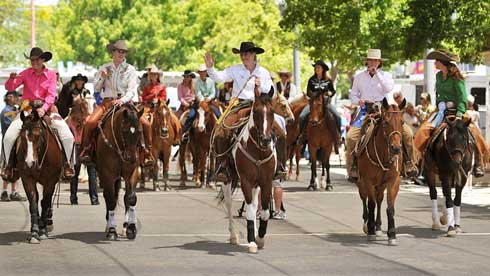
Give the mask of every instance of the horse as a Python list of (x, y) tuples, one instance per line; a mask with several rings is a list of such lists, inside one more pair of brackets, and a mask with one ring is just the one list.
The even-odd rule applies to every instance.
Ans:
[[(268, 210), (272, 191), (272, 180), (274, 175), (277, 162), (274, 146), (272, 140), (272, 130), (274, 119), (274, 114), (271, 101), (273, 90), (268, 94), (261, 94), (256, 90), (255, 99), (251, 108), (249, 120), (241, 130), (239, 134), (231, 148), (231, 153), (233, 160), (235, 170), (241, 182), (241, 189), (245, 199), (247, 227), (248, 253), (257, 253), (257, 249), (264, 248), (264, 239), (270, 214)], [(223, 193), (227, 214), (229, 220), (230, 244), (238, 244), (238, 239), (233, 221), (232, 210), (232, 198), (231, 200), (232, 191), (237, 187), (238, 181), (232, 181), (231, 185), (225, 182), (223, 186)], [(261, 192), (261, 201), (263, 209), (260, 213), (260, 223), (257, 237), (255, 237), (256, 228), (256, 215), (258, 204), (258, 195), (260, 190)]]
[(288, 179), (291, 179), (293, 167), (293, 159), (295, 156), (296, 166), (296, 174), (295, 181), (299, 181), (299, 176), (300, 172), (299, 165), (299, 161), (301, 157), (301, 147), (303, 146), (298, 143), (298, 139), (300, 132), (300, 125), (299, 118), (302, 110), (308, 103), (306, 97), (303, 97), (302, 100), (291, 104), (290, 107), (293, 113), (295, 119), (293, 123), (287, 124), (286, 128), (287, 130), (287, 156), (289, 160)]
[[(453, 115), (445, 116), (446, 128), (438, 135), (434, 139), (425, 155), (424, 166), (426, 173), (426, 181), (428, 185), (430, 193), (430, 198), (432, 202), (432, 230), (440, 230), (441, 225), (439, 223), (448, 225), (447, 236), (453, 237), (462, 232), (460, 224), (461, 198), (463, 189), (466, 183), (468, 176), (472, 170), (474, 155), (474, 143), (470, 143), (470, 136), (468, 126), (471, 121), (458, 119)], [(446, 202), (446, 216), (439, 217), (437, 200), (436, 179), (436, 174), (440, 179), (443, 192)], [(451, 193), (452, 185), (455, 189), (455, 196), (453, 201)]]
[(115, 210), (121, 185), (121, 179), (124, 178), (125, 182), (125, 193), (124, 197), (125, 211), (125, 220), (123, 228), (128, 239), (135, 239), (137, 234), (136, 223), (137, 223), (136, 212), (136, 206), (137, 198), (135, 190), (138, 178), (138, 167), (140, 163), (140, 150), (142, 134), (142, 128), (139, 119), (143, 114), (143, 110), (138, 111), (133, 105), (126, 103), (118, 108), (114, 107), (108, 111), (104, 117), (106, 122), (102, 125), (99, 123), (99, 134), (97, 138), (95, 163), (106, 205), (106, 219), (107, 223), (106, 232), (106, 238), (109, 240), (118, 240), (118, 235), (116, 229), (117, 225), (115, 215)]
[[(328, 124), (334, 123), (334, 119), (327, 119), (330, 115), (327, 111), (327, 104), (323, 95), (317, 94), (310, 97), (310, 110), (311, 110), (308, 123), (306, 129), (311, 166), (311, 176), (310, 183), (307, 189), (310, 190), (317, 190), (318, 186), (317, 174), (316, 170), (318, 149), (321, 149), (321, 153), (319, 157), (321, 157), (322, 169), (325, 168), (326, 172), (326, 184), (325, 188), (328, 192), (333, 189), (330, 178), (330, 157), (334, 143), (334, 135), (337, 135), (333, 131), (333, 127)], [(320, 181), (320, 189), (324, 185)]]
[[(188, 147), (191, 153), (193, 162), (193, 181), (195, 181), (197, 187), (202, 187), (202, 183), (205, 182), (207, 157), (210, 149), (210, 140), (212, 132), (216, 124), (217, 119), (212, 107), (213, 102), (209, 101), (200, 101), (198, 107), (196, 116), (193, 127), (190, 131), (189, 142), (181, 145), (179, 159), (179, 163), (181, 170), (181, 185), (184, 185), (187, 178), (187, 172), (185, 162), (185, 153)], [(210, 169), (206, 178), (206, 186), (209, 186), (212, 170)], [(210, 164), (210, 168), (215, 167)], [(210, 162), (213, 158), (209, 158)]]
[[(172, 146), (177, 138), (177, 134), (171, 123), (172, 110), (168, 106), (169, 100), (165, 103), (157, 102), (151, 122), (152, 134), (152, 139), (153, 143), (152, 148), (152, 155), (163, 163), (163, 176), (164, 190), (166, 191), (170, 189), (168, 182), (168, 175)], [(158, 182), (158, 168), (159, 170), (158, 162), (154, 162), (152, 169), (153, 187), (154, 191), (160, 190), (160, 186)]]
[[(52, 131), (48, 129), (47, 125), (38, 115), (34, 107), (32, 112), (28, 115), (24, 115), (24, 111), (20, 111), (20, 117), (23, 123), (19, 137), (16, 144), (17, 146), (16, 163), (29, 203), (29, 209), (31, 217), (31, 233), (28, 241), (32, 244), (38, 244), (43, 239), (47, 239), (48, 235), (54, 228), (53, 224), (52, 199), (56, 185), (60, 179), (62, 174), (63, 160), (62, 152), (58, 143), (57, 139)], [(37, 188), (37, 182), (43, 186), (43, 197), (41, 201), (41, 216), (39, 217), (38, 205), (39, 195)]]
[[(396, 211), (394, 207), (400, 184), (400, 173), (403, 162), (402, 145), (403, 118), (400, 110), (404, 108), (406, 101), (405, 99), (400, 105), (392, 104), (390, 105), (386, 99), (383, 99), (383, 108), (381, 112), (381, 116), (374, 128), (373, 133), (364, 149), (358, 154), (359, 178), (357, 184), (363, 207), (363, 220), (364, 224), (363, 229), (367, 236), (368, 241), (376, 240), (377, 235), (381, 235), (381, 207), (384, 196), (384, 191), (387, 190), (387, 207), (386, 211), (388, 219), (388, 229), (387, 233), (389, 245), (396, 245), (396, 236), (394, 215)], [(377, 206), (377, 217), (375, 222), (375, 209)]]

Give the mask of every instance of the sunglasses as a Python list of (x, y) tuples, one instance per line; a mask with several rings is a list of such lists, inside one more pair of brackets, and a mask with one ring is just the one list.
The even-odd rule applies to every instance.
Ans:
[(124, 50), (123, 50), (118, 49), (114, 51), (120, 54), (125, 54), (128, 52)]

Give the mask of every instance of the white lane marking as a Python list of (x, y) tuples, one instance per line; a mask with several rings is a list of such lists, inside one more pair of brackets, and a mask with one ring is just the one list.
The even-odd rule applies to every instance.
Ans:
[[(331, 233), (275, 233), (267, 233), (266, 237), (292, 237), (296, 236), (300, 237), (305, 236), (323, 236), (321, 237), (344, 235), (348, 235), (357, 236), (361, 238), (367, 236), (361, 232), (333, 232)], [(229, 233), (174, 233), (154, 233), (152, 234), (138, 234), (138, 236), (145, 237), (229, 237)], [(457, 236), (490, 236), (490, 233), (461, 233)], [(415, 236), (411, 234), (405, 233), (397, 233), (397, 237), (415, 238)], [(444, 237), (444, 232), (439, 235)], [(379, 240), (383, 240), (382, 236)]]

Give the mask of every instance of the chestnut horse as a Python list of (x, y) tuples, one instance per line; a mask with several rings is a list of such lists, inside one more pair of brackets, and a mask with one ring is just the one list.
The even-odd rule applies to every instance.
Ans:
[[(22, 128), (17, 143), (16, 166), (22, 181), (29, 203), (29, 207), (31, 218), (31, 235), (28, 242), (35, 244), (40, 243), (41, 239), (46, 239), (49, 232), (53, 230), (52, 209), (52, 199), (56, 185), (60, 179), (62, 173), (63, 159), (61, 150), (54, 133), (47, 128), (45, 124), (35, 111), (26, 116), (22, 110), (19, 115), (23, 123)], [(43, 197), (41, 201), (41, 215), (39, 218), (38, 204), (39, 196), (36, 183), (40, 183), (43, 187)]]
[[(172, 146), (177, 138), (177, 134), (172, 124), (172, 112), (168, 106), (169, 99), (166, 103), (158, 102), (154, 108), (153, 117), (151, 121), (152, 137), (152, 154), (156, 160), (160, 160), (163, 164), (163, 176), (164, 190), (166, 191), (170, 189), (168, 182), (168, 175)], [(158, 162), (154, 162), (152, 169), (153, 183), (153, 190), (156, 191), (161, 189), (158, 181), (158, 171), (159, 167)]]
[[(336, 134), (331, 130), (335, 129), (329, 125), (335, 122), (326, 117), (331, 115), (327, 113), (328, 103), (324, 102), (325, 100), (324, 95), (318, 94), (310, 98), (310, 110), (311, 110), (308, 124), (306, 128), (307, 133), (308, 147), (311, 165), (311, 174), (310, 185), (308, 186), (308, 190), (317, 190), (318, 185), (316, 165), (318, 149), (321, 149), (320, 159), (321, 157), (322, 169), (326, 169), (326, 184), (325, 188), (328, 192), (333, 189), (330, 178), (330, 157), (334, 143), (334, 139)], [(320, 180), (320, 189), (323, 186)]]
[[(261, 94), (256, 91), (255, 97), (249, 119), (245, 126), (242, 129), (231, 149), (235, 168), (241, 183), (241, 189), (244, 195), (246, 212), (248, 249), (250, 253), (256, 253), (258, 248), (264, 248), (264, 239), (270, 214), (268, 209), (270, 201), (272, 189), (272, 180), (274, 175), (277, 162), (274, 146), (272, 139), (272, 128), (274, 120), (274, 114), (271, 100), (273, 91), (268, 94)], [(229, 221), (230, 243), (234, 244), (238, 243), (238, 239), (233, 221), (232, 210), (232, 201), (231, 197), (233, 188), (236, 188), (237, 182), (233, 180), (231, 185), (225, 182), (223, 186), (224, 198)], [(256, 229), (256, 216), (258, 205), (258, 199), (259, 191), (261, 191), (261, 202), (264, 209), (260, 211), (260, 223), (257, 237), (255, 237)]]
[(117, 240), (118, 236), (116, 229), (117, 225), (115, 215), (115, 210), (117, 203), (122, 178), (124, 178), (125, 184), (125, 193), (124, 197), (125, 209), (125, 217), (124, 228), (128, 239), (135, 239), (137, 232), (136, 225), (137, 221), (136, 214), (136, 206), (137, 198), (135, 190), (138, 179), (138, 167), (140, 163), (140, 150), (142, 134), (142, 127), (139, 120), (143, 113), (143, 110), (139, 111), (131, 104), (126, 103), (119, 108), (114, 107), (104, 116), (107, 120), (103, 125), (99, 124), (99, 134), (97, 138), (96, 151), (96, 167), (98, 174), (106, 205), (106, 219), (107, 223), (106, 232), (107, 239), (112, 239)]
[[(371, 138), (367, 143), (366, 148), (361, 151), (358, 156), (359, 178), (358, 184), (359, 193), (363, 206), (363, 211), (364, 231), (367, 235), (367, 239), (370, 241), (376, 240), (377, 234), (381, 236), (381, 207), (384, 196), (384, 191), (387, 190), (387, 205), (388, 229), (387, 233), (389, 245), (396, 245), (396, 241), (395, 222), (394, 217), (395, 211), (394, 207), (400, 184), (400, 171), (403, 163), (402, 144), (403, 118), (400, 110), (404, 108), (406, 103), (405, 99), (399, 106), (395, 104), (391, 105), (384, 99), (381, 113), (381, 117), (378, 121), (373, 131)], [(377, 217), (375, 222), (375, 210), (377, 206)]]
[[(426, 151), (424, 166), (427, 173), (426, 177), (432, 203), (432, 219), (433, 221), (432, 230), (440, 230), (440, 222), (448, 225), (447, 236), (452, 237), (459, 233), (462, 233), (460, 222), (461, 201), (462, 191), (466, 183), (468, 176), (472, 170), (474, 154), (474, 143), (469, 143), (470, 139), (468, 126), (472, 120), (465, 121), (450, 115), (445, 117), (446, 128), (441, 134), (437, 136), (427, 152)], [(445, 198), (446, 208), (445, 216), (439, 218), (437, 199), (436, 180), (436, 175), (439, 175), (443, 192)], [(451, 192), (452, 185), (455, 189), (455, 197), (453, 202)]]
[(193, 162), (193, 181), (195, 181), (197, 187), (201, 187), (206, 178), (206, 184), (208, 187), (210, 178), (211, 169), (206, 177), (206, 170), (207, 157), (210, 149), (210, 138), (213, 130), (216, 124), (217, 119), (212, 107), (213, 103), (210, 101), (200, 101), (196, 114), (193, 127), (190, 131), (189, 138), (189, 142), (180, 146), (179, 163), (181, 170), (181, 185), (185, 185), (185, 181), (187, 180), (187, 172), (185, 162), (185, 154), (188, 147), (191, 153)]

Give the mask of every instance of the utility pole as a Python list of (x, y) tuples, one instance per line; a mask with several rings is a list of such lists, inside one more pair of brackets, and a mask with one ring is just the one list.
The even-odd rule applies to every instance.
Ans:
[(31, 48), (33, 48), (36, 44), (35, 26), (35, 15), (34, 0), (31, 0), (31, 36), (30, 43), (31, 41)]

